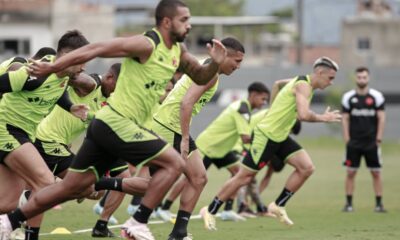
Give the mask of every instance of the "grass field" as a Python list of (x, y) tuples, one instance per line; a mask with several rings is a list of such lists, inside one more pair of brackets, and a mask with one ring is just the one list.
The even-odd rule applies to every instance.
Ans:
[[(200, 219), (191, 221), (189, 228), (195, 239), (235, 240), (250, 239), (300, 239), (314, 240), (329, 239), (341, 240), (348, 239), (379, 240), (400, 239), (400, 187), (398, 173), (400, 166), (397, 143), (385, 143), (383, 147), (384, 171), (384, 193), (383, 202), (389, 213), (381, 214), (373, 212), (374, 204), (374, 196), (370, 174), (363, 165), (356, 179), (356, 189), (353, 200), (355, 212), (351, 213), (342, 213), (341, 210), (344, 204), (344, 185), (345, 169), (340, 165), (344, 155), (342, 142), (334, 139), (300, 139), (299, 141), (312, 157), (317, 170), (300, 191), (296, 193), (286, 207), (289, 215), (295, 223), (294, 227), (288, 228), (271, 218), (257, 218), (238, 223), (217, 221), (218, 232), (206, 232)], [(64, 227), (72, 231), (91, 228), (98, 218), (92, 212), (93, 201), (86, 201), (80, 205), (73, 202), (64, 204), (62, 210), (54, 210), (47, 213), (42, 229), (42, 233), (47, 233), (58, 227)], [(197, 206), (195, 215), (201, 207), (208, 204), (228, 175), (227, 173), (212, 168), (209, 172), (209, 182)], [(266, 204), (274, 200), (281, 190), (285, 180), (292, 169), (288, 165), (283, 172), (274, 176), (269, 187), (263, 194), (263, 198)], [(150, 225), (156, 239), (166, 239), (172, 228), (172, 223)], [(55, 239), (90, 239), (90, 233), (81, 233), (83, 234), (41, 236), (42, 240)], [(115, 215), (122, 223), (129, 217), (126, 212), (126, 207), (130, 198), (127, 198)], [(175, 203), (173, 211), (178, 207)]]

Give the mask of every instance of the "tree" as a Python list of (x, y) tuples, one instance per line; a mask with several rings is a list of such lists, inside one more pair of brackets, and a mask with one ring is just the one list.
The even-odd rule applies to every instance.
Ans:
[(242, 15), (243, 6), (244, 4), (244, 0), (200, 0), (202, 1), (196, 0), (183, 0), (189, 6), (192, 16), (235, 16)]

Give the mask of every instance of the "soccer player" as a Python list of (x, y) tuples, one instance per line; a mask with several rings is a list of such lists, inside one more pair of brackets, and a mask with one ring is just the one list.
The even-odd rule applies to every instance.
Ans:
[(370, 79), (369, 69), (365, 67), (360, 67), (355, 70), (356, 78), (356, 89), (348, 91), (344, 94), (342, 99), (343, 119), (342, 123), (344, 140), (346, 144), (346, 158), (343, 165), (347, 167), (347, 174), (345, 184), (346, 198), (346, 202), (343, 212), (352, 212), (353, 208), (352, 199), (354, 190), (355, 176), (360, 165), (361, 157), (365, 158), (367, 166), (371, 172), (376, 200), (375, 212), (386, 212), (382, 203), (382, 185), (381, 172), (382, 164), (380, 155), (380, 146), (383, 136), (385, 121), (385, 113), (384, 109), (385, 101), (384, 97), (380, 91), (367, 87)]
[[(190, 135), (190, 125), (193, 116), (197, 115), (201, 110), (211, 99), (214, 95), (218, 87), (220, 75), (231, 75), (235, 70), (239, 68), (244, 56), (245, 52), (244, 48), (240, 42), (234, 38), (228, 37), (221, 41), (227, 50), (227, 56), (220, 66), (218, 73), (206, 85), (200, 86), (194, 83), (192, 79), (186, 75), (179, 81), (155, 114), (152, 129), (156, 133), (163, 138), (175, 148), (181, 155), (186, 162), (185, 175), (188, 182), (183, 186), (180, 201), (180, 205), (175, 224), (173, 229), (169, 236), (169, 240), (182, 239), (188, 236), (187, 227), (192, 212), (203, 189), (207, 181), (206, 171), (203, 165), (202, 160), (194, 142)], [(206, 59), (205, 63), (211, 61), (211, 59)]]
[[(245, 143), (250, 143), (250, 128), (249, 123), (252, 110), (260, 108), (266, 103), (269, 96), (269, 91), (264, 84), (258, 82), (250, 84), (248, 88), (248, 98), (243, 100), (239, 100), (232, 103), (197, 137), (196, 144), (203, 155), (203, 164), (197, 167), (208, 169), (213, 163), (219, 168), (227, 168), (232, 175), (236, 173), (238, 169), (237, 163), (239, 159), (231, 150), (239, 138)], [(227, 207), (222, 217), (231, 220), (244, 220), (232, 210), (233, 198), (227, 203)], [(175, 197), (179, 194), (175, 194), (184, 186), (190, 182), (186, 178), (182, 178), (175, 187), (177, 190), (173, 189), (172, 194), (168, 198), (166, 204), (170, 206)], [(163, 210), (167, 210), (166, 205)]]
[[(25, 186), (25, 181), (32, 189), (33, 197), (42, 188), (55, 182), (53, 175), (34, 146), (35, 135), (36, 127), (40, 122), (50, 111), (56, 104), (80, 118), (85, 120), (87, 115), (87, 106), (83, 104), (72, 104), (66, 91), (67, 83), (70, 78), (74, 78), (76, 74), (82, 71), (84, 63), (75, 65), (42, 77), (34, 77), (28, 74), (26, 65), (18, 69), (20, 70), (8, 72), (0, 76), (0, 92), (5, 93), (0, 102), (0, 193), (1, 197), (0, 203), (0, 212), (6, 212), (14, 208), (22, 191)], [(58, 43), (57, 52), (56, 56), (49, 55), (39, 61), (51, 62), (61, 57), (70, 51), (88, 44), (86, 39), (79, 31), (69, 31), (61, 37)], [(37, 217), (28, 221), (28, 225), (31, 226), (33, 231), (31, 239), (37, 239), (37, 235), (42, 216), (38, 215)]]
[(316, 60), (313, 66), (313, 73), (305, 76), (297, 76), (292, 79), (287, 79), (287, 84), (280, 90), (272, 104), (265, 118), (260, 121), (256, 126), (253, 132), (253, 137), (249, 153), (245, 157), (239, 171), (234, 177), (227, 181), (209, 206), (202, 209), (203, 217), (206, 226), (216, 229), (214, 216), (222, 204), (234, 193), (242, 186), (248, 184), (257, 173), (261, 169), (276, 155), (280, 159), (285, 161), (295, 169), (289, 177), (282, 192), (275, 201), (268, 205), (268, 211), (276, 215), (279, 220), (288, 225), (293, 225), (285, 210), (285, 205), (290, 198), (303, 184), (314, 171), (314, 166), (310, 157), (305, 150), (300, 147), (293, 139), (288, 136), (297, 118), (301, 121), (316, 122), (340, 122), (341, 116), (338, 110), (330, 111), (329, 106), (323, 114), (317, 114), (310, 110), (310, 103), (314, 89), (324, 89), (330, 85), (335, 77), (339, 66), (332, 60), (326, 57), (323, 57)]
[[(106, 104), (106, 100), (114, 90), (119, 73), (121, 64), (117, 63), (112, 65), (104, 75), (92, 74), (88, 75), (82, 72), (74, 81), (69, 82), (68, 93), (72, 102), (77, 103), (84, 103), (90, 107), (89, 120), (84, 122), (78, 119), (73, 117), (61, 108), (56, 106), (48, 116), (41, 121), (36, 131), (36, 138), (35, 145), (39, 152), (54, 175), (63, 179), (75, 155), (71, 151), (69, 147), (75, 139), (81, 135), (86, 129), (90, 121), (93, 117), (96, 111)], [(114, 235), (107, 227), (108, 220), (123, 200), (124, 194), (119, 192), (111, 191), (109, 198), (111, 200), (105, 205), (106, 210), (98, 221), (92, 232), (92, 236), (97, 237), (109, 237)], [(117, 160), (110, 169), (110, 177), (130, 177), (127, 164), (122, 160)]]
[(120, 158), (134, 165), (145, 164), (158, 168), (149, 182), (139, 178), (128, 178), (123, 180), (105, 181), (102, 186), (97, 184), (97, 190), (102, 188), (127, 192), (132, 194), (145, 192), (141, 205), (135, 213), (123, 226), (125, 232), (129, 238), (142, 239), (155, 239), (147, 225), (150, 214), (161, 201), (165, 194), (183, 171), (185, 164), (179, 153), (156, 135), (141, 126), (152, 111), (153, 107), (165, 90), (165, 86), (172, 77), (178, 67), (196, 83), (205, 85), (215, 75), (226, 56), (226, 49), (219, 41), (214, 39), (212, 44), (207, 45), (208, 52), (212, 59), (208, 64), (201, 65), (187, 50), (182, 43), (190, 30), (190, 11), (184, 3), (178, 0), (163, 0), (158, 3), (155, 13), (156, 17), (156, 27), (142, 35), (122, 38), (116, 38), (108, 41), (91, 44), (71, 52), (54, 63), (41, 63), (37, 62), (30, 66), (30, 71), (37, 75), (44, 75), (50, 72), (57, 72), (72, 65), (82, 63), (97, 57), (125, 57), (122, 63), (120, 75), (114, 92), (107, 101), (107, 105), (97, 112), (88, 129), (88, 133), (67, 174), (63, 181), (52, 185), (30, 198), (24, 206), (7, 215), (0, 215), (0, 234), (7, 237), (10, 231), (19, 226), (21, 222), (45, 211), (55, 205), (68, 199), (79, 197), (82, 191), (96, 182), (98, 176), (102, 175), (110, 163)]

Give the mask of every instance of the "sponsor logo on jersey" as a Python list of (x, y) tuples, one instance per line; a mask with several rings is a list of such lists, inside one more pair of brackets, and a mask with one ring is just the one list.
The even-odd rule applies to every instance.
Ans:
[(360, 116), (367, 117), (371, 117), (376, 115), (376, 113), (375, 109), (367, 109), (363, 108), (365, 109), (354, 109), (351, 111), (351, 115), (354, 116)]

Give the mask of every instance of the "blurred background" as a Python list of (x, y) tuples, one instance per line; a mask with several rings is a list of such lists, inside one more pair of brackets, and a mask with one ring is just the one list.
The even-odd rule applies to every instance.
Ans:
[[(399, 140), (400, 106), (400, 62), (397, 58), (400, 54), (400, 0), (226, 0), (182, 0), (190, 7), (192, 16), (192, 30), (186, 42), (188, 49), (200, 59), (206, 57), (205, 45), (214, 37), (220, 39), (227, 36), (235, 36), (244, 44), (246, 51), (245, 59), (240, 69), (231, 76), (223, 76), (219, 90), (211, 104), (207, 105), (200, 115), (194, 119), (192, 130), (193, 136), (197, 136), (221, 111), (227, 104), (236, 99), (246, 97), (248, 85), (254, 81), (262, 81), (271, 88), (275, 80), (311, 73), (314, 59), (324, 55), (336, 60), (341, 67), (333, 86), (322, 92), (316, 92), (312, 106), (315, 111), (322, 112), (327, 105), (339, 109), (341, 97), (344, 92), (354, 88), (354, 69), (359, 65), (367, 66), (371, 72), (370, 86), (385, 94), (387, 119), (385, 139)], [(58, 38), (67, 30), (78, 29), (92, 42), (102, 41), (118, 36), (127, 36), (141, 33), (154, 25), (154, 10), (159, 0), (0, 0), (0, 61), (16, 55), (29, 57), (43, 46), (56, 47)], [(337, 124), (305, 124), (302, 136), (311, 137), (324, 136), (341, 137), (341, 126)], [(111, 63), (119, 59), (95, 59), (88, 64), (88, 72), (103, 73)]]

